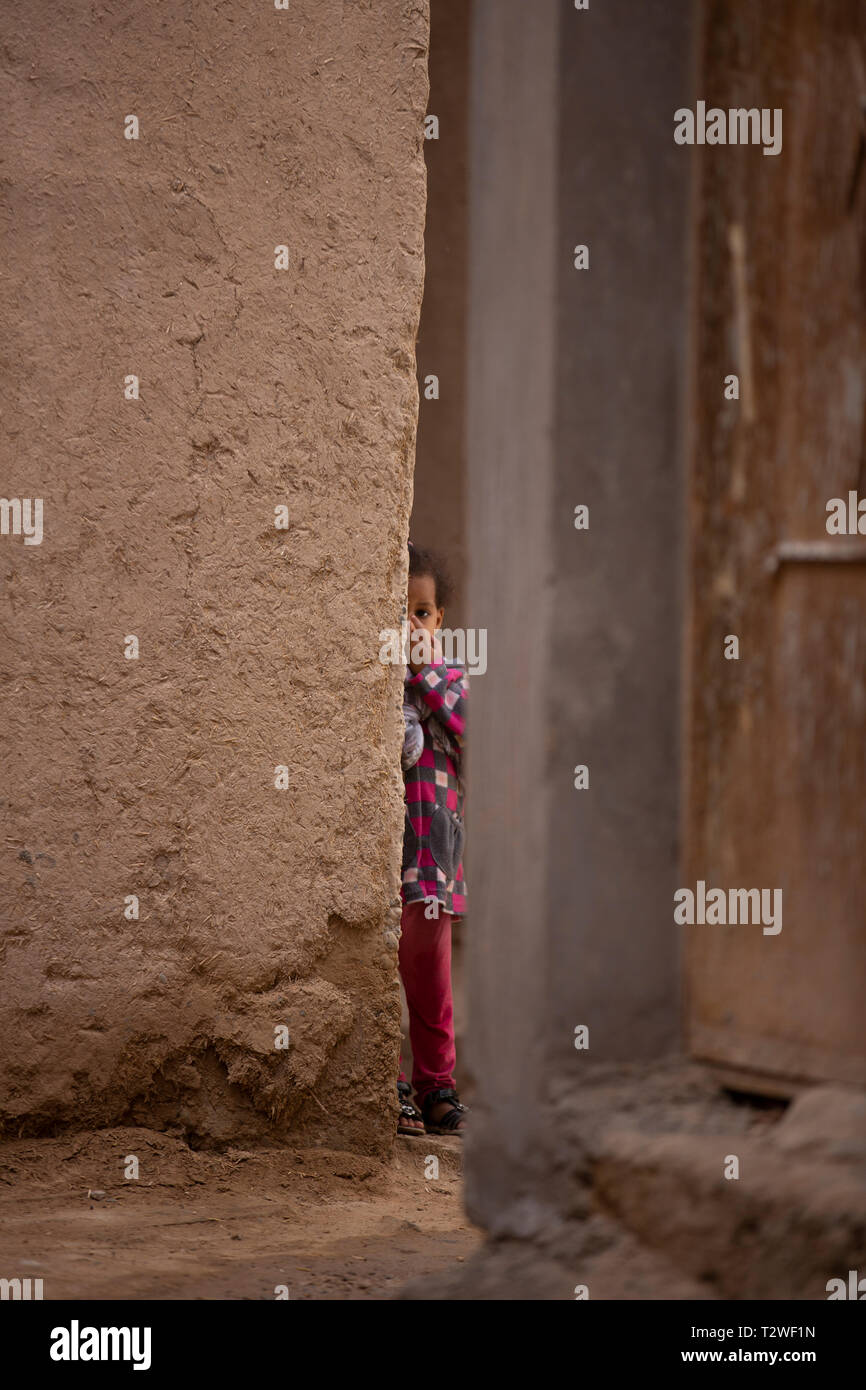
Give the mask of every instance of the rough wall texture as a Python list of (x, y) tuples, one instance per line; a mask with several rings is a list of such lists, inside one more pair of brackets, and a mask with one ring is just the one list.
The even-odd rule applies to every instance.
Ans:
[[(4, 497), (44, 498), (44, 542), (2, 535), (5, 813), (1, 1112), (13, 1132), (127, 1120), (178, 1126), (199, 1144), (316, 1128), (334, 1142), (383, 1148), (389, 1141), (398, 1027), (393, 927), (401, 825), (399, 671), (379, 664), (377, 634), (401, 615), (417, 402), (414, 350), (423, 276), (427, 7), (423, 0), (293, 0), (287, 12), (263, 1), (194, 7), (172, 0), (137, 6), (114, 1), (6, 9), (3, 59), (7, 288)], [(140, 118), (140, 139), (123, 138), (126, 115)], [(140, 399), (123, 398), (127, 375), (140, 377)], [(289, 1028), (289, 1050), (274, 1048), (278, 1024)], [(131, 894), (140, 898), (138, 921), (123, 915)], [(138, 660), (123, 656), (128, 635), (140, 642)], [(288, 247), (288, 269), (274, 268), (278, 245)], [(288, 530), (274, 527), (279, 505), (288, 506)], [(275, 788), (277, 766), (288, 767), (288, 789)]]

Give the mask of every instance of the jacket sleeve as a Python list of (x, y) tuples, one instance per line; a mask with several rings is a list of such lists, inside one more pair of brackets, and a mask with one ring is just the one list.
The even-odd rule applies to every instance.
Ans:
[(403, 707), (404, 729), (404, 736), (401, 760), (402, 771), (407, 771), (418, 762), (424, 747), (424, 736), (417, 709), (412, 704), (404, 703)]
[(458, 747), (462, 749), (466, 718), (466, 705), (468, 694), (468, 680), (463, 672), (442, 664), (425, 666), (406, 683), (415, 687), (432, 714), (451, 735)]

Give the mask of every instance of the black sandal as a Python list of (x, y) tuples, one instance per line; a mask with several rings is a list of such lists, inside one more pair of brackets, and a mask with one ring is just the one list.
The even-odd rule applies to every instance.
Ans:
[[(398, 1081), (397, 1086), (400, 1114), (397, 1127), (397, 1134), (412, 1137), (424, 1137), (423, 1118), (421, 1114), (409, 1100), (413, 1089), (408, 1082)], [(421, 1123), (411, 1123), (413, 1121)]]
[[(456, 1090), (448, 1088), (434, 1091), (425, 1096), (422, 1105), (422, 1109), (426, 1133), (431, 1134), (461, 1136), (463, 1130), (459, 1128), (461, 1119), (468, 1113), (468, 1108), (460, 1102)], [(427, 1118), (431, 1108), (442, 1101), (449, 1101), (450, 1107), (435, 1123)]]

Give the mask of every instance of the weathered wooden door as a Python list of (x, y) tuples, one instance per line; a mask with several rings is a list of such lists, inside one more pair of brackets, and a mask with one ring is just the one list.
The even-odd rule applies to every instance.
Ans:
[[(685, 925), (686, 1024), (689, 1049), (761, 1089), (787, 1091), (803, 1080), (866, 1081), (866, 535), (828, 535), (829, 499), (866, 496), (866, 7), (858, 0), (705, 0), (696, 96), (712, 107), (782, 109), (782, 152), (765, 156), (760, 145), (710, 145), (693, 150), (697, 182), (689, 504), (689, 589), (684, 886), (783, 889), (782, 930), (772, 936), (759, 925)], [(739, 377), (739, 399), (725, 399), (725, 378)], [(739, 659), (725, 659), (726, 638), (739, 640)]]

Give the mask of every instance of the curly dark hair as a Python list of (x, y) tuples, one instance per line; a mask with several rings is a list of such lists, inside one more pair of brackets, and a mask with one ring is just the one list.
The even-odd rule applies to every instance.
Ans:
[(410, 540), (409, 545), (409, 576), (428, 576), (434, 580), (437, 607), (446, 608), (451, 599), (453, 587), (449, 572), (443, 559), (431, 549), (415, 546)]

